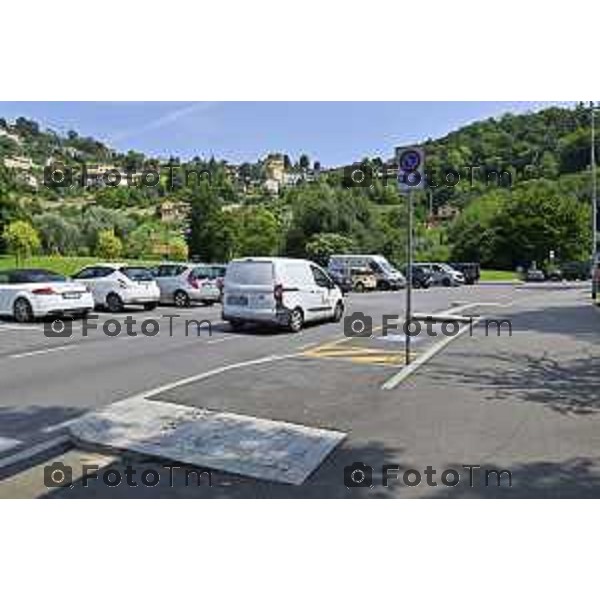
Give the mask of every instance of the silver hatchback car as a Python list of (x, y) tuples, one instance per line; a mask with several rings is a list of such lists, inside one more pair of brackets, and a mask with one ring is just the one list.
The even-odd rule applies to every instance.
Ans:
[(165, 304), (173, 304), (178, 307), (188, 307), (191, 303), (198, 302), (209, 305), (220, 301), (221, 291), (218, 282), (219, 273), (215, 266), (210, 265), (190, 263), (164, 263), (151, 269), (160, 290), (160, 303)]

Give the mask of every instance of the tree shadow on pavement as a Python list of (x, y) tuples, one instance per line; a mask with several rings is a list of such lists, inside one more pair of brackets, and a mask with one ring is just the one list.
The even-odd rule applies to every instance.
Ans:
[[(550, 306), (529, 310), (519, 307), (519, 312), (515, 314), (504, 314), (499, 317), (493, 317), (500, 319), (507, 318), (513, 322), (513, 335), (530, 333), (569, 336), (576, 340), (594, 344), (600, 344), (600, 311), (589, 304), (574, 304), (565, 306)], [(490, 325), (490, 336), (495, 335), (495, 328)]]
[[(559, 412), (583, 415), (600, 410), (600, 375), (598, 358), (589, 356), (567, 361), (563, 360), (559, 361), (543, 353), (542, 356), (522, 353), (479, 353), (478, 361), (488, 361), (485, 367), (474, 371), (462, 366), (453, 366), (446, 363), (429, 372), (429, 378), (448, 384), (450, 378), (454, 378), (453, 384), (460, 386), (469, 386), (480, 390), (482, 398), (489, 394), (495, 399), (506, 399), (539, 403)], [(466, 353), (456, 354), (452, 357), (472, 360), (472, 355)]]
[(32, 405), (30, 406), (20, 406), (0, 407), (0, 437), (4, 437), (20, 439), (35, 436), (42, 430), (47, 427), (59, 424), (63, 422), (80, 416), (84, 411), (81, 409), (73, 407), (55, 406), (44, 406)]
[(429, 497), (438, 498), (565, 498), (600, 498), (600, 460), (579, 457), (560, 462), (542, 461), (523, 463), (512, 465), (485, 465), (484, 469), (500, 471), (509, 470), (512, 476), (512, 486), (508, 487), (508, 479), (506, 475), (502, 475), (500, 487), (495, 474), (488, 479), (489, 485), (458, 485), (454, 487), (437, 487)]
[[(189, 476), (186, 484), (186, 470), (202, 471), (201, 467), (172, 463), (170, 464), (179, 468), (172, 470), (173, 480), (170, 486), (170, 473), (162, 463), (154, 459), (131, 455), (122, 455), (104, 469), (97, 470), (98, 479), (90, 482), (86, 489), (81, 484), (81, 480), (74, 482), (74, 487), (49, 490), (45, 497), (68, 498), (188, 498), (222, 499), (227, 498), (284, 498), (309, 499), (332, 498), (345, 499), (402, 497), (398, 487), (381, 487), (381, 464), (399, 463), (399, 449), (391, 449), (378, 442), (363, 444), (352, 444), (344, 443), (332, 452), (302, 485), (283, 484), (232, 475), (216, 471), (212, 471), (212, 486), (208, 485), (206, 477)], [(346, 487), (344, 479), (344, 469), (357, 462), (373, 467), (372, 487)], [(137, 487), (127, 486), (124, 476), (121, 485), (110, 488), (103, 483), (103, 474), (109, 469), (116, 469), (123, 474), (128, 464), (136, 471)], [(138, 482), (144, 469), (154, 469), (160, 473), (161, 483), (155, 487), (147, 487)], [(399, 464), (401, 470), (409, 467)]]

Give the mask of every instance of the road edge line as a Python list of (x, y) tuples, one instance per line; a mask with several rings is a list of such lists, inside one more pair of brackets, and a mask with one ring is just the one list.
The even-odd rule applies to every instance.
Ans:
[(403, 368), (386, 381), (381, 387), (382, 390), (391, 390), (401, 383), (414, 373), (417, 369), (430, 360), (453, 341), (462, 336), (467, 330), (471, 329), (473, 325), (477, 325), (484, 317), (474, 318), (471, 324), (460, 329), (456, 335), (446, 338), (420, 355), (409, 365)]

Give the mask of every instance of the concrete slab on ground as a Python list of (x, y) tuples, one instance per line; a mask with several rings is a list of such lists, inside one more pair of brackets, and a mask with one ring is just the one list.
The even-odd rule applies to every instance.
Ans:
[(70, 431), (75, 440), (103, 449), (129, 451), (188, 464), (282, 483), (301, 484), (321, 463), (330, 452), (342, 441), (346, 434), (338, 431), (314, 428), (296, 424), (143, 399), (131, 399), (115, 403), (105, 408), (88, 414), (70, 425)]

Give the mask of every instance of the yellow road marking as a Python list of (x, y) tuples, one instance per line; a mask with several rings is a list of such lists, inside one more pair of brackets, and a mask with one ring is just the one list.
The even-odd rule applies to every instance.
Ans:
[(37, 498), (52, 492), (53, 488), (46, 487), (44, 479), (44, 469), (58, 462), (62, 463), (67, 468), (72, 469), (72, 477), (74, 482), (81, 477), (83, 470), (83, 465), (97, 465), (99, 469), (106, 466), (115, 460), (114, 456), (84, 452), (73, 450), (52, 458), (45, 462), (18, 473), (0, 482), (0, 498)]

